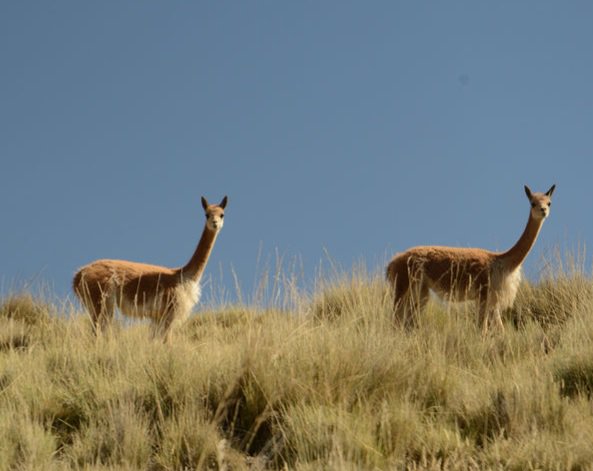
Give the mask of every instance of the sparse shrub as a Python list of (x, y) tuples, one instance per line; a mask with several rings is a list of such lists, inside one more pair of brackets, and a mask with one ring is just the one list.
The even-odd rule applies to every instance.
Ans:
[(385, 456), (392, 456), (396, 457), (403, 462), (407, 452), (414, 446), (425, 426), (424, 421), (425, 414), (417, 408), (414, 404), (405, 399), (404, 400), (393, 397), (387, 397), (375, 415), (376, 419), (375, 431), (378, 448)]
[(346, 277), (322, 288), (313, 300), (311, 311), (314, 319), (328, 321), (332, 321), (343, 318), (357, 318), (371, 321), (376, 318), (387, 314), (390, 303), (390, 292), (385, 282), (379, 278), (372, 279), (356, 272), (350, 277)]
[(165, 421), (156, 457), (156, 463), (160, 469), (182, 469), (186, 470), (221, 469), (223, 457), (218, 452), (220, 443), (223, 439), (219, 434), (215, 425), (204, 420), (203, 415), (195, 410), (179, 414)]
[(564, 362), (557, 367), (554, 373), (556, 379), (559, 383), (561, 392), (566, 396), (573, 397), (579, 394), (583, 394), (589, 397), (593, 396), (593, 358), (591, 355), (583, 356), (580, 355)]
[(53, 310), (51, 306), (47, 303), (38, 299), (27, 293), (23, 293), (10, 296), (0, 305), (0, 317), (22, 322), (27, 325), (35, 325), (47, 323)]
[(457, 420), (462, 436), (469, 438), (480, 448), (484, 447), (488, 442), (498, 438), (505, 438), (508, 436), (511, 420), (509, 409), (508, 399), (502, 391), (493, 392), (489, 401), (483, 407), (460, 416)]
[(47, 431), (43, 425), (24, 411), (20, 411), (13, 407), (9, 408), (4, 404), (4, 408), (0, 407), (0, 470), (29, 469), (50, 469), (54, 458), (56, 447), (56, 439)]
[(336, 286), (324, 291), (315, 302), (312, 312), (315, 319), (320, 320), (328, 320), (332, 321), (340, 318), (346, 315), (352, 308), (356, 301), (351, 291), (351, 287), (345, 286)]
[(371, 469), (382, 463), (384, 457), (375, 448), (375, 436), (372, 422), (366, 416), (369, 411), (357, 409), (350, 411), (322, 405), (296, 405), (286, 412), (285, 428), (287, 448), (286, 457), (289, 461), (289, 466), (298, 463), (317, 463), (321, 468), (323, 463), (355, 463), (363, 469)]
[(79, 468), (89, 465), (131, 466), (140, 469), (146, 469), (149, 462), (152, 451), (151, 445), (150, 424), (141, 411), (135, 409), (134, 405), (121, 400), (117, 403), (110, 407), (105, 415), (95, 417), (83, 426), (75, 436), (72, 445), (68, 447), (67, 455), (72, 464)]
[(250, 370), (246, 368), (243, 375), (236, 379), (234, 384), (219, 404), (216, 412), (219, 416), (217, 421), (226, 434), (236, 444), (238, 449), (250, 455), (257, 454), (266, 444), (271, 437), (271, 426), (270, 422), (272, 418), (270, 403)]
[(554, 326), (565, 322), (585, 309), (590, 309), (593, 305), (593, 281), (582, 273), (574, 273), (567, 275), (562, 273), (554, 278), (546, 278), (536, 283), (526, 281), (520, 287), (515, 304), (510, 313), (511, 318), (516, 325), (523, 325), (527, 320), (532, 320), (546, 327)]
[(219, 334), (229, 337), (238, 335), (251, 325), (261, 325), (275, 316), (285, 316), (290, 313), (281, 312), (271, 309), (261, 309), (238, 306), (223, 307), (217, 311), (211, 311), (201, 312), (192, 317), (186, 324), (184, 331), (186, 336), (195, 341), (199, 341), (210, 335), (215, 331)]
[(10, 319), (0, 318), (0, 351), (15, 350), (24, 350), (29, 346), (31, 342), (30, 327), (29, 327), (21, 322), (16, 322)]
[(20, 293), (9, 296), (0, 302), (0, 351), (12, 350), (23, 351), (28, 349), (35, 345), (43, 342), (46, 338), (54, 335), (62, 323), (56, 307), (40, 298), (35, 297), (28, 293)]

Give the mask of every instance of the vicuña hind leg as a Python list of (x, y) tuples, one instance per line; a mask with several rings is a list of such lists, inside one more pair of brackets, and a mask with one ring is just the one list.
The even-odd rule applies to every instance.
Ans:
[(478, 326), (482, 331), (482, 335), (485, 336), (488, 331), (489, 323), (488, 306), (486, 300), (480, 300), (478, 307)]
[(423, 278), (421, 271), (412, 269), (406, 260), (396, 259), (388, 266), (387, 273), (387, 277), (393, 289), (394, 301), (394, 322), (407, 328), (414, 327), (417, 323), (417, 317), (428, 301), (429, 289)]
[(172, 307), (168, 307), (160, 319), (156, 320), (152, 323), (152, 328), (153, 338), (161, 338), (164, 343), (169, 343), (171, 339), (172, 327), (175, 322), (177, 318), (175, 309)]
[(98, 284), (93, 285), (85, 284), (82, 286), (83, 292), (81, 298), (90, 315), (91, 320), (94, 332), (97, 333), (107, 327), (114, 315), (115, 307), (115, 301), (113, 295), (103, 288)]
[(495, 323), (501, 332), (504, 332), (504, 325), (502, 321), (501, 312), (501, 311), (498, 307), (494, 309), (493, 316), (494, 323)]
[(482, 331), (482, 335), (485, 336), (487, 335), (491, 324), (495, 324), (499, 331), (504, 333), (504, 325), (502, 321), (501, 312), (500, 308), (497, 306), (490, 306), (487, 301), (480, 301), (479, 305), (479, 309), (478, 324)]
[(406, 328), (411, 328), (417, 326), (419, 317), (421, 313), (424, 309), (429, 299), (429, 287), (424, 283), (420, 282), (409, 287), (405, 294), (398, 299), (396, 299), (395, 306), (395, 314), (396, 322), (402, 325)]
[(407, 318), (407, 327), (413, 327), (418, 325), (418, 321), (422, 312), (424, 311), (429, 298), (429, 290), (428, 285), (421, 280), (411, 285), (408, 291), (408, 304), (409, 314)]
[(394, 321), (397, 324), (406, 325), (408, 316), (409, 306), (409, 277), (407, 271), (400, 271), (399, 273), (395, 273), (395, 267), (389, 267), (393, 270), (388, 276), (392, 284), (394, 300), (394, 305), (393, 309)]

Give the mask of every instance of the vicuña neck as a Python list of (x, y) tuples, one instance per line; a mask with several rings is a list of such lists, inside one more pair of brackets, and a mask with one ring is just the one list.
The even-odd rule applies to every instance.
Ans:
[(527, 224), (521, 236), (514, 246), (504, 253), (500, 254), (500, 259), (504, 261), (508, 269), (513, 270), (519, 267), (525, 259), (533, 246), (536, 240), (543, 223), (543, 219), (535, 219), (530, 215)]
[(181, 277), (186, 280), (189, 279), (196, 281), (200, 279), (204, 271), (218, 233), (209, 229), (205, 226), (200, 240), (194, 253), (186, 265), (179, 270)]

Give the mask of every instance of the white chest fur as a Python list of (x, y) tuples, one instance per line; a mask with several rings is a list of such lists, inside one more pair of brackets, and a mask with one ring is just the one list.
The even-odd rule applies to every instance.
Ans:
[(121, 310), (125, 315), (133, 317), (148, 318), (155, 320), (161, 319), (168, 312), (173, 311), (175, 320), (184, 320), (190, 315), (193, 308), (199, 301), (201, 293), (200, 285), (198, 281), (185, 281), (172, 288), (172, 292), (161, 292), (156, 294), (152, 297), (145, 296), (141, 297), (136, 296), (132, 300), (124, 297), (119, 305)]
[(522, 279), (522, 274), (521, 265), (514, 270), (510, 272), (502, 269), (496, 273), (493, 274), (491, 290), (492, 301), (497, 305), (499, 309), (506, 309), (512, 307), (520, 284)]
[(177, 286), (175, 289), (175, 307), (180, 319), (182, 320), (186, 318), (190, 315), (193, 308), (199, 301), (201, 294), (201, 289), (198, 281), (185, 281)]

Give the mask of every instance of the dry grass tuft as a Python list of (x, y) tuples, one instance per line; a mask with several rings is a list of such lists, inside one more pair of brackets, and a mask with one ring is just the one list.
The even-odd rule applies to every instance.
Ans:
[(382, 278), (356, 271), (319, 284), (314, 293), (290, 300), (295, 310), (236, 305), (217, 308), (196, 315), (177, 331), (168, 345), (151, 338), (149, 327), (140, 323), (116, 328), (95, 338), (85, 315), (67, 316), (58, 308), (26, 294), (13, 295), (0, 304), (0, 470), (25, 469), (149, 470), (380, 469), (440, 470), (523, 469), (593, 469), (593, 294), (591, 278), (582, 272), (565, 274), (559, 271), (536, 283), (525, 283), (504, 331), (483, 339), (476, 325), (473, 305), (453, 306), (430, 302), (416, 329), (406, 330), (393, 325), (390, 313), (391, 300)]
[(46, 323), (50, 320), (50, 315), (55, 313), (53, 306), (39, 299), (34, 298), (30, 293), (19, 293), (8, 297), (0, 306), (0, 318), (12, 320), (29, 325), (37, 325)]

